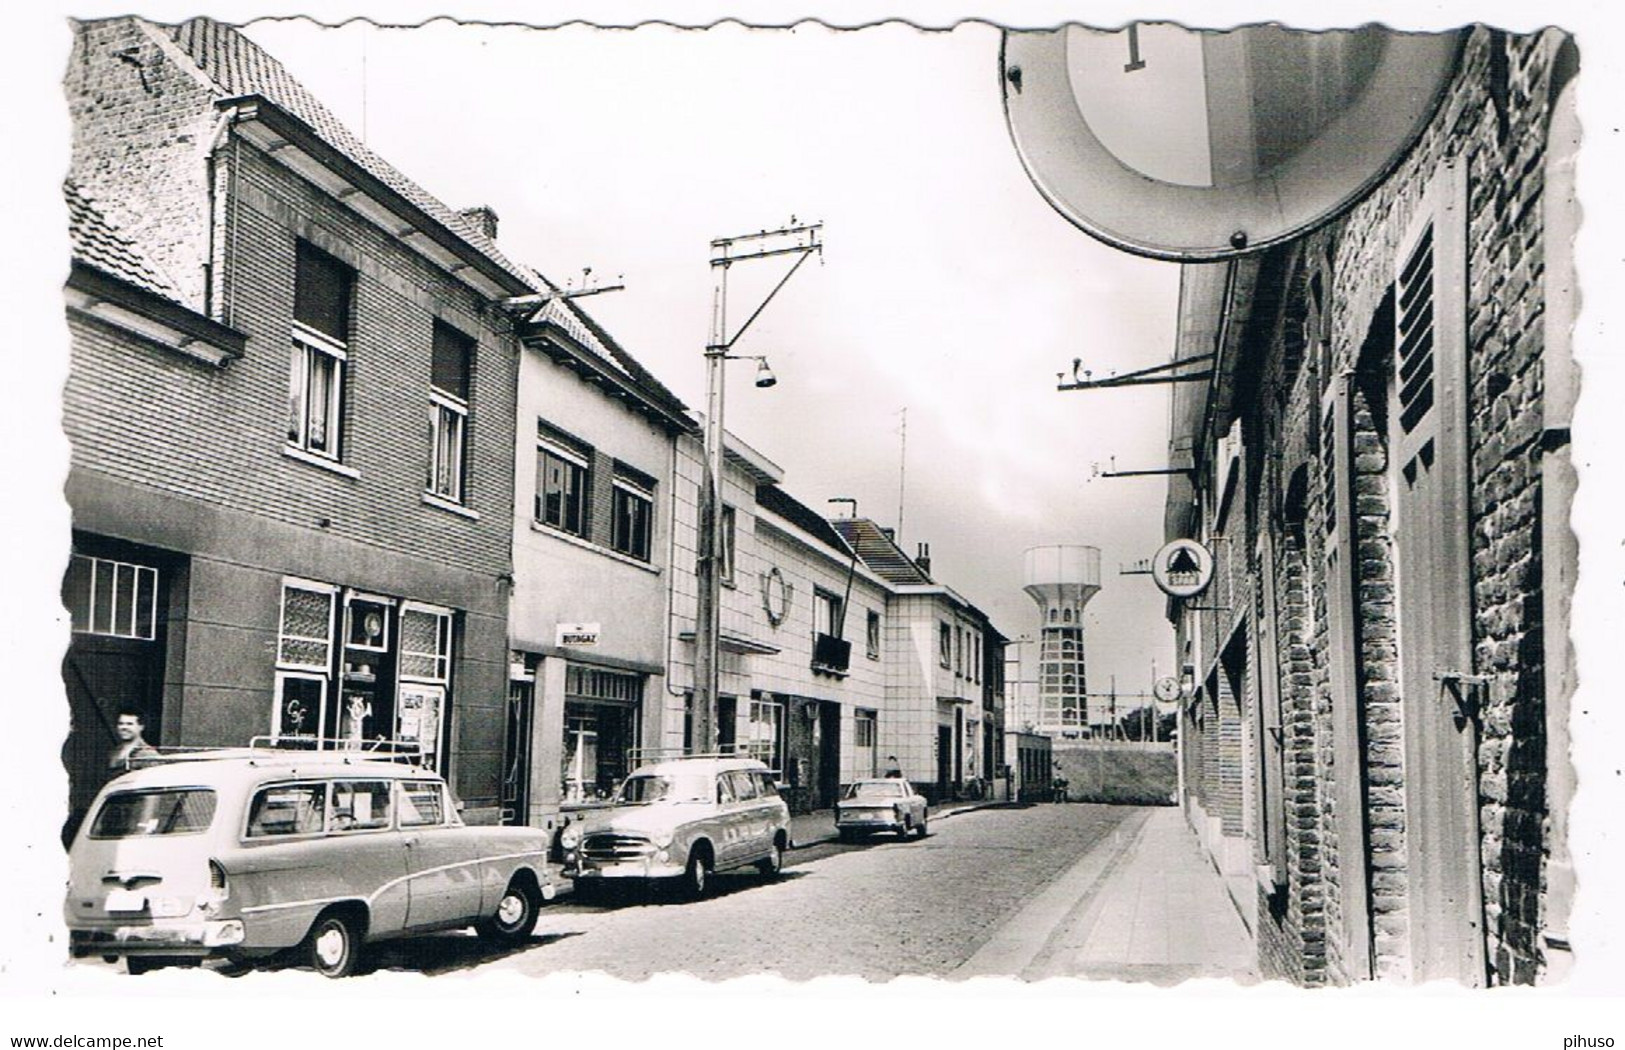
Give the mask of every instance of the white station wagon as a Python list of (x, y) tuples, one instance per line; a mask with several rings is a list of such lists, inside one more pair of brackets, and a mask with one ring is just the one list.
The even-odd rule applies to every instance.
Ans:
[(238, 965), (293, 948), (327, 977), (344, 977), (355, 970), (365, 942), (472, 924), (487, 939), (518, 943), (530, 935), (542, 901), (553, 898), (546, 832), (524, 827), (465, 826), (443, 778), (415, 765), (354, 751), (249, 748), (168, 755), (117, 777), (101, 791), (70, 847), (70, 876), (64, 908), (73, 955), (123, 958), (132, 974), (163, 965), (221, 958)]
[(673, 757), (639, 766), (622, 782), (609, 809), (566, 827), (561, 835), (566, 875), (573, 877), (577, 894), (605, 879), (671, 880), (679, 882), (691, 898), (704, 895), (712, 872), (752, 865), (771, 878), (781, 870), (785, 850), (790, 846), (789, 812), (765, 763), (750, 758), (726, 756)]

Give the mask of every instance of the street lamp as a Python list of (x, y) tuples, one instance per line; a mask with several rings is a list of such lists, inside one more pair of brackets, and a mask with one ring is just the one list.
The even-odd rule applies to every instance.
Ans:
[[(721, 515), (725, 433), (723, 424), (725, 367), (728, 360), (757, 360), (756, 387), (771, 388), (777, 381), (764, 356), (734, 355), (728, 352), (803, 263), (813, 254), (822, 254), (821, 223), (797, 225), (793, 216), (789, 227), (712, 241), (711, 265), (715, 278), (712, 339), (704, 351), (707, 367), (707, 400), (703, 434), (706, 470), (700, 489), (697, 564), (698, 585), (692, 723), (692, 747), (701, 754), (716, 749), (716, 719), (720, 665)], [(727, 275), (733, 264), (783, 255), (795, 255), (795, 262), (733, 335), (726, 334)]]

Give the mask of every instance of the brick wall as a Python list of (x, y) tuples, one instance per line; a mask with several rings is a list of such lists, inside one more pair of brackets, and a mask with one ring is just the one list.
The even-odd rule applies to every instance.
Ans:
[[(1287, 529), (1277, 540), (1282, 662), (1291, 669), (1284, 696), (1288, 884), (1260, 927), (1260, 953), (1268, 969), (1307, 982), (1348, 980), (1352, 950), (1343, 931), (1347, 866), (1369, 863), (1374, 965), (1377, 976), (1408, 977), (1410, 964), (1403, 752), (1405, 733), (1400, 694), (1386, 404), (1387, 347), (1370, 333), (1394, 322), (1384, 311), (1399, 238), (1410, 225), (1443, 158), (1455, 158), (1468, 172), (1467, 300), (1471, 546), (1474, 671), (1488, 675), (1478, 754), (1483, 890), (1492, 982), (1528, 982), (1538, 973), (1545, 800), (1540, 490), (1544, 246), (1541, 199), (1552, 38), (1510, 36), (1479, 28), (1471, 31), (1439, 115), (1401, 167), (1343, 219), (1299, 242), (1286, 289), (1288, 321), (1270, 336), (1260, 395), (1243, 408), (1263, 414), (1265, 440), (1280, 443), (1287, 464), (1303, 459), (1314, 469), (1319, 389), (1332, 374), (1356, 372), (1352, 412), (1359, 696), (1363, 740), (1359, 755), (1334, 754), (1323, 536), (1313, 525), (1298, 543)], [(1367, 826), (1365, 843), (1338, 841), (1338, 778), (1361, 777)], [(1319, 273), (1325, 290), (1327, 348), (1316, 378), (1316, 346), (1308, 345), (1309, 369), (1297, 370), (1303, 322), (1314, 326), (1308, 279)], [(1267, 482), (1265, 499), (1279, 501), (1285, 476)], [(1311, 479), (1310, 505), (1322, 497)]]

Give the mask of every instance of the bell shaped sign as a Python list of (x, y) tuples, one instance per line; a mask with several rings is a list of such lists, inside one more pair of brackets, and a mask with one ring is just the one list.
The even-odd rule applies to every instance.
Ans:
[(1193, 30), (1166, 23), (1139, 23), (1111, 32), (1073, 25), (1046, 31), (1005, 31), (1001, 56), (1006, 117), (1018, 154), (1040, 193), (1069, 221), (1111, 245), (1138, 254), (1181, 262), (1215, 261), (1266, 248), (1313, 228), (1352, 205), (1397, 165), (1427, 125), (1455, 69), (1464, 33), (1400, 33), (1376, 26), (1314, 33), (1265, 24), (1226, 31)]

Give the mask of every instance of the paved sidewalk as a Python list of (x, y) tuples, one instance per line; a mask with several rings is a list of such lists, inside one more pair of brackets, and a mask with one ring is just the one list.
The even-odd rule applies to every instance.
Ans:
[(1120, 829), (1047, 887), (959, 969), (952, 976), (1016, 976), (1029, 981), (1061, 976), (1138, 981), (1167, 985), (1198, 977), (1227, 978), (1244, 984), (1259, 981), (1254, 944), (1226, 890), (1222, 878), (1203, 855), (1177, 807), (1144, 809), (1125, 820)]

